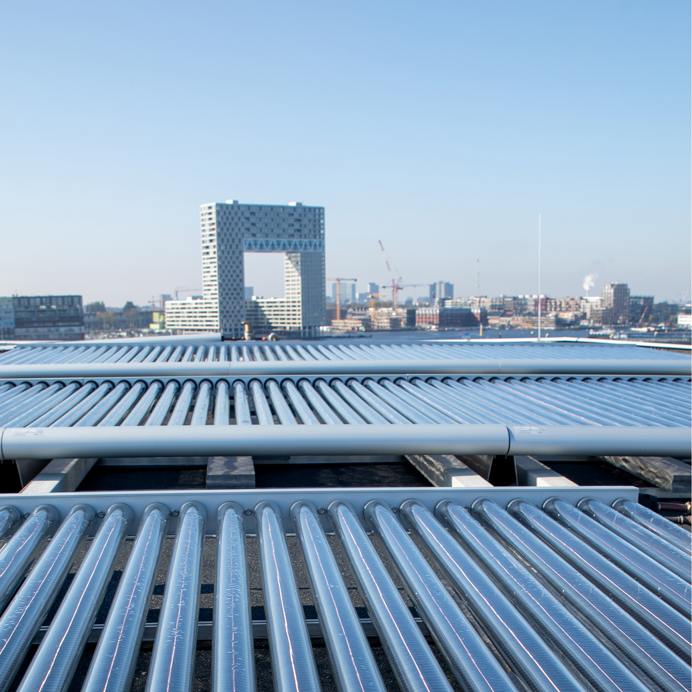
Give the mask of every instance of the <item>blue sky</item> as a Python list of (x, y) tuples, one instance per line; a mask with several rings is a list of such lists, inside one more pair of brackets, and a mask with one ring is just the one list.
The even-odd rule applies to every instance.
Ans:
[[(295, 200), (326, 207), (327, 275), (359, 277), (359, 291), (369, 282), (390, 280), (377, 241), (382, 240), (404, 283), (453, 282), (457, 296), (475, 293), (477, 265), (482, 295), (534, 293), (537, 288), (537, 218), (543, 215), (543, 292), (555, 296), (581, 294), (585, 275), (596, 274), (594, 292), (608, 281), (626, 281), (634, 294), (654, 294), (663, 301), (690, 297), (690, 4), (681, 0), (480, 1), (398, 2), (149, 2), (89, 3), (6, 3), (0, 11), (0, 81), (4, 106), (0, 111), (0, 294), (76, 293), (115, 305), (201, 285), (199, 204), (232, 198), (251, 203), (285, 203)], [(246, 282), (267, 296), (282, 293), (279, 257), (248, 256)]]

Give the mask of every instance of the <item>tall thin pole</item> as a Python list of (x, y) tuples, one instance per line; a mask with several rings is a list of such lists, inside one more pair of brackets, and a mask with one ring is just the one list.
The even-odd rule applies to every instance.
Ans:
[(542, 239), (541, 215), (539, 212), (538, 237), (538, 342), (541, 338), (541, 261)]

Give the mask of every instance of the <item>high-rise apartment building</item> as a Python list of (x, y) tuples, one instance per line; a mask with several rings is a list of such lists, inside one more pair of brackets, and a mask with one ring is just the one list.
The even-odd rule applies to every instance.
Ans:
[(442, 281), (438, 281), (430, 285), (430, 298), (433, 303), (454, 298), (454, 287), (452, 283)]
[[(309, 336), (326, 322), (325, 293), (324, 208), (303, 206), (300, 202), (287, 205), (264, 205), (240, 204), (235, 200), (224, 203), (206, 204), (201, 207), (203, 298), (166, 302), (166, 323), (168, 328), (183, 331), (219, 331), (230, 336), (242, 336), (245, 319), (261, 329), (296, 331)], [(243, 252), (280, 252), (284, 254), (284, 297), (245, 301)]]
[(603, 324), (610, 325), (625, 324), (629, 324), (630, 296), (629, 286), (625, 283), (609, 283), (604, 285), (601, 296), (603, 311)]

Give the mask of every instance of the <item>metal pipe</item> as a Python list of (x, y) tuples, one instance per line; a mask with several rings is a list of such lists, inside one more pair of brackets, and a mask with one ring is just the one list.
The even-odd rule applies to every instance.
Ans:
[(194, 382), (189, 380), (184, 383), (179, 394), (174, 408), (168, 421), (167, 425), (172, 426), (181, 426), (185, 424), (189, 409), (196, 387)]
[[(155, 381), (150, 384), (147, 390), (132, 409), (120, 426), (125, 427), (138, 426), (143, 419), (147, 414), (153, 403), (157, 398), (163, 388), (162, 383)], [(116, 425), (115, 421), (112, 425)]]
[(278, 376), (326, 375), (400, 375), (403, 369), (409, 375), (460, 375), (464, 374), (497, 375), (507, 374), (522, 375), (598, 375), (689, 376), (689, 362), (685, 359), (638, 360), (626, 359), (509, 359), (496, 360), (488, 358), (449, 360), (409, 360), (403, 366), (401, 360), (340, 361), (327, 359), (316, 350), (313, 361), (271, 361), (246, 359), (242, 362), (200, 361), (129, 363), (6, 364), (0, 364), (0, 379), (33, 378), (105, 377), (109, 378), (134, 377)]
[(260, 425), (265, 426), (274, 426), (274, 421), (272, 413), (268, 403), (261, 383), (257, 380), (252, 380), (249, 385), (252, 396), (256, 414)]
[(544, 506), (544, 510), (638, 581), (646, 586), (668, 603), (689, 617), (692, 607), (692, 586), (681, 579), (652, 559), (603, 527), (578, 509), (562, 500), (555, 498), (547, 501)]
[(77, 505), (71, 511), (64, 521), (0, 618), (0, 691), (5, 692), (12, 681), (30, 646), (32, 641), (63, 582), (73, 560), (76, 551), (94, 515), (91, 509), (83, 505)]
[(205, 380), (199, 386), (190, 425), (196, 426), (201, 425), (206, 425), (210, 403), (212, 386), (210, 382)]
[(127, 692), (130, 688), (137, 660), (137, 655), (146, 622), (146, 613), (155, 582), (168, 515), (168, 509), (159, 504), (151, 504), (144, 512), (134, 545), (122, 575), (81, 692)]
[[(421, 413), (434, 422), (440, 424), (453, 424), (454, 422), (451, 418), (443, 414), (420, 399), (412, 395), (388, 379), (381, 379), (379, 383), (388, 393), (393, 398), (403, 402), (410, 408)], [(369, 381), (365, 381), (367, 386)]]
[(108, 511), (92, 543), (77, 572), (19, 686), (18, 692), (61, 692), (66, 689), (72, 679), (105, 591), (113, 571), (113, 563), (132, 516), (131, 510), (124, 505), (114, 505)]
[(104, 416), (99, 425), (117, 425), (125, 416), (130, 409), (133, 403), (138, 399), (140, 394), (146, 389), (146, 385), (141, 381), (135, 382), (125, 396)]
[(146, 688), (148, 692), (176, 689), (190, 690), (194, 675), (200, 583), (201, 559), (204, 535), (205, 513), (201, 505), (191, 502), (183, 505), (180, 511), (178, 529), (153, 650)]
[(367, 379), (363, 383), (365, 387), (391, 407), (407, 418), (413, 423), (424, 424), (429, 424), (437, 422), (435, 418), (429, 416), (405, 402), (402, 398), (387, 390), (380, 384), (371, 379)]
[(692, 572), (689, 553), (677, 549), (667, 541), (646, 530), (633, 521), (614, 509), (592, 499), (586, 498), (577, 505), (584, 512), (624, 540), (637, 548), (653, 559), (660, 563), (681, 578), (689, 582), (692, 578)]
[(538, 536), (564, 559), (583, 574), (622, 608), (656, 634), (674, 650), (688, 655), (692, 641), (690, 633), (689, 619), (654, 594), (570, 531), (533, 505), (523, 501), (511, 502), (508, 508), (511, 514)]
[(239, 426), (252, 426), (252, 421), (248, 401), (247, 393), (244, 382), (236, 381), (233, 386), (234, 390), (234, 408), (236, 423)]
[(110, 411), (116, 406), (118, 402), (130, 388), (129, 382), (120, 382), (111, 392), (76, 423), (76, 427), (87, 427), (95, 425)]
[(373, 656), (372, 651), (351, 601), (350, 596), (323, 529), (313, 510), (306, 502), (298, 501), (291, 509), (291, 515), (300, 543), (322, 631), (328, 650), (337, 689), (341, 692), (360, 690), (364, 692), (384, 692), (385, 688)]
[[(610, 454), (628, 455), (641, 448), (665, 450), (666, 455), (684, 457), (690, 446), (690, 431), (686, 429), (654, 429), (581, 428), (577, 430), (557, 428), (510, 428), (500, 425), (427, 425), (398, 426), (394, 429), (389, 425), (362, 425), (357, 436), (350, 431), (338, 430), (333, 426), (270, 426), (262, 430), (253, 430), (254, 426), (182, 426), (162, 428), (158, 426), (32, 429), (30, 434), (23, 428), (0, 428), (0, 459), (135, 456), (167, 456), (297, 454), (353, 454), (536, 454), (547, 448), (559, 454), (599, 454), (605, 449)], [(515, 439), (508, 442), (508, 432)]]
[(305, 425), (320, 425), (320, 422), (314, 414), (305, 400), (298, 390), (293, 381), (285, 379), (282, 383), (282, 388), (292, 403), (301, 421)]
[(180, 384), (176, 381), (169, 381), (166, 386), (163, 392), (158, 399), (153, 409), (146, 422), (145, 426), (162, 426), (173, 400), (180, 389)]
[(228, 382), (224, 380), (221, 380), (216, 383), (216, 392), (214, 410), (214, 425), (229, 425), (230, 421), (230, 401), (229, 386)]
[(510, 690), (516, 689), (501, 666), (459, 608), (450, 594), (415, 545), (413, 541), (399, 523), (390, 509), (377, 500), (366, 504), (364, 514), (378, 532), (394, 561), (408, 593), (426, 625), (432, 637), (447, 661), (462, 689), (471, 691)]
[(269, 380), (265, 385), (269, 393), (273, 406), (282, 425), (297, 425), (296, 419), (286, 401), (279, 386), (275, 380)]
[(374, 424), (388, 424), (389, 422), (386, 418), (379, 413), (340, 380), (336, 379), (329, 384), (344, 400), (348, 402), (352, 408), (369, 423)]
[(553, 651), (529, 625), (493, 582), (453, 537), (435, 518), (430, 511), (417, 502), (407, 502), (401, 508), (408, 522), (434, 556), (454, 587), (458, 591), (496, 647), (514, 670), (534, 689), (584, 691), (582, 687)]
[[(28, 408), (35, 405), (38, 400), (36, 397), (42, 397), (50, 396), (53, 392), (57, 391), (63, 386), (62, 383), (55, 383), (49, 387), (44, 383), (37, 383), (24, 390), (20, 390), (2, 402), (3, 406), (2, 412), (0, 415), (0, 425), (4, 423)], [(47, 390), (50, 389), (50, 394)]]
[(0, 552), (0, 612), (3, 609), (14, 593), (15, 589), (21, 581), (40, 547), (47, 533), (57, 520), (57, 514), (51, 506), (41, 505), (35, 509), (21, 525), (9, 541), (5, 544)]
[[(504, 543), (531, 565), (560, 598), (570, 605), (589, 625), (594, 633), (640, 675), (663, 684), (666, 689), (677, 690), (680, 684), (689, 678), (689, 668), (679, 656), (682, 651), (689, 651), (689, 644), (666, 624), (660, 622), (658, 628), (651, 628), (650, 623), (641, 623), (626, 612), (570, 564), (506, 511), (501, 509), (495, 502), (483, 499), (473, 503), (473, 511)], [(533, 507), (522, 501), (512, 501), (510, 508), (521, 504)]]
[(93, 392), (96, 388), (96, 384), (92, 382), (91, 381), (76, 389), (72, 394), (39, 417), (27, 425), (27, 427), (41, 427), (53, 425), (57, 421), (65, 414), (69, 412)]
[(402, 415), (395, 409), (386, 403), (366, 388), (356, 380), (352, 379), (347, 382), (349, 387), (373, 409), (376, 411), (388, 422), (396, 424), (409, 424), (412, 422)]
[(314, 386), (320, 394), (341, 417), (348, 424), (362, 425), (366, 422), (333, 390), (329, 386), (324, 380), (318, 380), (314, 382)]
[(73, 382), (64, 387), (58, 387), (49, 394), (50, 387), (43, 392), (39, 400), (31, 400), (32, 405), (7, 422), (8, 425), (17, 426), (25, 426), (32, 422), (68, 397), (80, 387), (77, 383)]
[(54, 427), (68, 427), (74, 424), (78, 421), (107, 395), (113, 388), (113, 384), (109, 382), (104, 382), (88, 396), (74, 406), (51, 425)]
[(688, 428), (666, 428), (593, 426), (508, 426), (510, 438), (509, 455), (549, 455), (618, 456), (669, 456), (681, 458), (690, 458), (692, 451), (692, 430)]
[(255, 674), (253, 640), (248, 583), (248, 568), (246, 560), (243, 509), (237, 504), (229, 502), (219, 506), (217, 524), (217, 565), (214, 604), (212, 679), (212, 691), (255, 692)]
[(269, 502), (260, 502), (255, 509), (258, 530), (263, 582), (263, 592), (271, 655), (271, 662), (276, 692), (319, 692), (320, 687), (302, 606), (300, 601), (279, 515)]
[(637, 503), (624, 499), (619, 499), (613, 505), (613, 507), (649, 530), (668, 541), (679, 549), (692, 554), (692, 535), (690, 532), (673, 525), (663, 517)]
[(597, 690), (608, 690), (615, 692), (639, 690), (645, 692), (648, 688), (592, 633), (591, 628), (578, 621), (574, 615), (500, 544), (492, 537), (468, 511), (456, 503), (449, 502), (438, 509), (453, 529), (464, 547), (493, 578), (511, 602), (515, 604), (536, 632), (540, 633), (545, 643), (558, 653), (564, 663)]
[(17, 509), (11, 506), (0, 506), (0, 540), (4, 539), (9, 532), (20, 519), (20, 515)]
[(343, 425), (343, 422), (335, 413), (313, 387), (311, 383), (306, 380), (299, 380), (298, 387), (302, 393), (325, 424), (330, 425)]
[(376, 628), (398, 683), (404, 692), (428, 690), (452, 690), (451, 686), (406, 605), (401, 598), (396, 587), (352, 509), (345, 503), (336, 500), (329, 507), (329, 513), (338, 535), (350, 561), (353, 574), (357, 581), (370, 616)]

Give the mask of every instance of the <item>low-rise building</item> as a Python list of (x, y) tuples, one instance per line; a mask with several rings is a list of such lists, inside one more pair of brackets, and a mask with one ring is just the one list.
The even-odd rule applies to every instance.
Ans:
[(0, 336), (5, 339), (22, 340), (83, 340), (85, 332), (84, 319), (81, 295), (64, 295), (62, 296), (14, 296), (7, 298), (0, 298)]
[(416, 327), (436, 327), (440, 329), (449, 329), (471, 327), (475, 327), (479, 325), (479, 321), (471, 309), (467, 308), (429, 307), (427, 308), (418, 308), (415, 312), (415, 323)]

